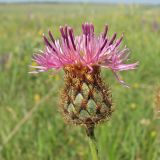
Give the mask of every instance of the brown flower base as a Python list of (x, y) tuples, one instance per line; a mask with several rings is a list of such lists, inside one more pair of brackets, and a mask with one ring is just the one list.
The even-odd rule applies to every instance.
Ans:
[(88, 127), (90, 126), (94, 126), (94, 125), (107, 119), (111, 116), (112, 110), (112, 105), (111, 96), (109, 88), (105, 86), (100, 75), (100, 68), (97, 66), (93, 66), (93, 70), (94, 71), (90, 72), (89, 68), (85, 67), (85, 68), (80, 65), (72, 66), (67, 66), (64, 68), (65, 74), (65, 86), (62, 92), (61, 97), (62, 104), (61, 106), (61, 110), (66, 120), (69, 122), (80, 125), (84, 125)]

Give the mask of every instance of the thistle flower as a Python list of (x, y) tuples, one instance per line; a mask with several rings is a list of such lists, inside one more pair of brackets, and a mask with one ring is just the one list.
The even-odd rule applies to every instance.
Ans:
[(119, 77), (118, 72), (125, 70), (135, 69), (138, 63), (128, 64), (124, 63), (128, 60), (129, 54), (128, 50), (125, 46), (122, 50), (120, 46), (122, 42), (123, 36), (116, 40), (116, 32), (110, 39), (107, 35), (108, 30), (108, 26), (106, 25), (103, 32), (98, 36), (95, 35), (94, 30), (94, 25), (88, 23), (82, 24), (82, 34), (78, 36), (74, 36), (73, 28), (67, 26), (63, 27), (60, 27), (61, 36), (61, 40), (55, 40), (50, 30), (49, 35), (50, 40), (45, 36), (43, 35), (44, 40), (45, 44), (45, 49), (39, 53), (34, 55), (33, 60), (39, 65), (31, 67), (38, 69), (30, 73), (35, 73), (48, 71), (50, 69), (58, 71), (61, 69), (63, 69), (65, 73), (64, 79), (65, 85), (61, 95), (61, 105), (60, 109), (62, 113), (67, 121), (78, 125), (82, 125), (86, 127), (86, 132), (89, 138), (89, 141), (92, 157), (95, 160), (99, 160), (98, 154), (98, 150), (95, 136), (94, 135), (94, 126), (100, 122), (109, 119), (113, 110), (112, 104), (111, 93), (109, 87), (105, 85), (100, 75), (101, 71), (101, 67), (107, 68), (113, 71), (113, 72), (120, 83), (125, 84)]
[(125, 46), (122, 50), (120, 47), (123, 39), (123, 35), (118, 39), (116, 40), (117, 33), (114, 33), (110, 39), (107, 35), (108, 27), (109, 26), (105, 25), (104, 32), (97, 36), (95, 35), (94, 28), (93, 24), (86, 23), (82, 25), (82, 34), (78, 36), (74, 36), (73, 28), (66, 26), (60, 27), (61, 39), (59, 40), (55, 40), (50, 30), (49, 35), (50, 40), (45, 36), (43, 35), (44, 40), (45, 44), (45, 49), (39, 53), (34, 55), (33, 59), (39, 66), (31, 66), (37, 69), (31, 73), (35, 73), (47, 71), (50, 69), (57, 70), (57, 71), (63, 68), (65, 72), (65, 86), (62, 92), (62, 105), (61, 109), (63, 113), (68, 121), (76, 124), (80, 124), (88, 126), (93, 126), (98, 123), (104, 120), (109, 118), (112, 112), (112, 102), (109, 87), (106, 87), (100, 75), (101, 67), (107, 68), (112, 70), (119, 82), (124, 84), (124, 81), (121, 80), (118, 74), (121, 71), (135, 69), (138, 63), (128, 64), (124, 63), (128, 60), (129, 55), (129, 51)]
[(94, 28), (93, 24), (86, 23), (82, 25), (82, 34), (78, 36), (74, 36), (73, 28), (67, 26), (63, 27), (60, 27), (61, 36), (61, 40), (55, 40), (50, 30), (49, 33), (50, 42), (43, 34), (44, 41), (46, 46), (44, 51), (40, 51), (43, 53), (34, 54), (33, 59), (40, 66), (30, 66), (39, 70), (31, 72), (33, 73), (43, 72), (51, 69), (58, 70), (67, 66), (73, 65), (75, 66), (80, 64), (84, 67), (90, 68), (91, 73), (93, 70), (93, 66), (98, 66), (106, 68), (111, 69), (118, 79), (119, 81), (123, 83), (123, 81), (119, 79), (118, 72), (121, 71), (135, 69), (138, 63), (138, 62), (131, 64), (125, 64), (125, 61), (127, 61), (129, 56), (129, 52), (128, 48), (124, 47), (123, 49), (120, 49), (120, 46), (123, 39), (123, 35), (118, 39), (116, 41), (116, 32), (110, 39), (107, 35), (108, 29), (108, 25), (105, 25), (104, 32), (97, 37), (94, 32)]

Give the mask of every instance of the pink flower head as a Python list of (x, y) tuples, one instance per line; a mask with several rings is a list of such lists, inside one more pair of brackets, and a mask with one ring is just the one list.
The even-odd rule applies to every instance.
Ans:
[(116, 32), (110, 39), (107, 34), (108, 30), (108, 25), (105, 25), (104, 32), (97, 37), (94, 32), (94, 28), (93, 24), (86, 23), (82, 25), (82, 34), (75, 36), (72, 28), (67, 26), (60, 27), (61, 36), (60, 40), (55, 40), (51, 32), (49, 30), (49, 36), (50, 40), (43, 35), (44, 40), (45, 44), (45, 49), (42, 53), (34, 54), (33, 59), (39, 66), (30, 66), (37, 69), (37, 71), (30, 72), (32, 73), (44, 72), (50, 69), (58, 70), (68, 65), (75, 65), (80, 64), (85, 67), (88, 67), (92, 73), (93, 67), (95, 65), (111, 69), (121, 83), (125, 83), (119, 78), (118, 73), (119, 71), (135, 69), (139, 62), (128, 64), (124, 63), (128, 60), (129, 55), (129, 51), (125, 46), (122, 50), (120, 47), (123, 38), (123, 34), (119, 39), (116, 39)]

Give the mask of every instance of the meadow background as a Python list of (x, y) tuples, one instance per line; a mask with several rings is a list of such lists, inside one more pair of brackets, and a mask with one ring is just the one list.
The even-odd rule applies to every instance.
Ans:
[(0, 4), (0, 160), (91, 160), (91, 157), (85, 132), (83, 128), (65, 124), (61, 115), (58, 111), (59, 103), (58, 95), (63, 83), (63, 71), (52, 77), (49, 73), (34, 75), (27, 74), (30, 70), (29, 65), (33, 63), (31, 59), (33, 53), (44, 47), (42, 39), (42, 33), (47, 34), (48, 29), (52, 30), (57, 39), (59, 36), (59, 26), (68, 24), (74, 28), (76, 33), (80, 33), (82, 23), (87, 21), (93, 23), (97, 34), (103, 30), (104, 24), (109, 24), (109, 35), (111, 35), (116, 31), (119, 37), (123, 31), (125, 35), (123, 44), (130, 48), (131, 54), (131, 62), (140, 61), (138, 69), (134, 71), (124, 72), (121, 74), (124, 80), (130, 85), (129, 89), (124, 87), (117, 82), (115, 78), (109, 70), (103, 70), (103, 75), (105, 82), (111, 86), (115, 111), (112, 117), (109, 121), (98, 126), (95, 132), (98, 142), (100, 156), (102, 160), (119, 160), (160, 160), (160, 141), (159, 132), (160, 122), (157, 116), (155, 106), (155, 94), (157, 89), (160, 85), (160, 6), (125, 5), (75, 4)]

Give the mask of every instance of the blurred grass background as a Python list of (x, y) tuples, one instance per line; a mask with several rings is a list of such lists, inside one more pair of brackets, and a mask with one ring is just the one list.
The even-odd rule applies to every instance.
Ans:
[[(0, 6), (0, 148), (0, 160), (89, 160), (91, 157), (84, 129), (65, 124), (61, 115), (58, 111), (58, 95), (63, 83), (63, 70), (55, 76), (52, 76), (48, 73), (33, 75), (28, 74), (29, 68), (28, 66), (32, 63), (31, 59), (33, 53), (40, 49), (43, 49), (44, 45), (41, 37), (43, 32), (47, 34), (48, 29), (52, 29), (56, 38), (59, 38), (59, 26), (68, 24), (74, 28), (76, 33), (80, 33), (82, 23), (87, 21), (93, 23), (97, 34), (103, 30), (104, 24), (108, 24), (110, 28), (109, 35), (116, 31), (119, 37), (123, 31), (125, 35), (123, 44), (126, 44), (132, 53), (131, 61), (134, 62), (138, 60), (140, 64), (137, 70), (122, 73), (124, 80), (130, 84), (130, 89), (121, 86), (115, 79), (111, 72), (107, 70), (103, 70), (103, 76), (106, 82), (111, 86), (113, 98), (116, 109), (110, 121), (96, 127), (96, 136), (98, 140), (99, 150), (100, 156), (102, 160), (107, 160), (106, 156), (110, 160), (160, 160), (159, 120), (154, 116), (155, 103), (154, 105), (155, 92), (160, 83), (160, 7), (132, 5), (112, 5), (70, 4), (45, 4), (41, 5), (31, 4), (15, 4), (1, 5)], [(35, 105), (38, 105), (38, 109), (34, 112), (22, 126), (18, 128), (16, 134), (10, 137), (9, 141), (6, 140), (12, 132), (14, 128)], [(44, 99), (47, 94), (48, 98)]]

